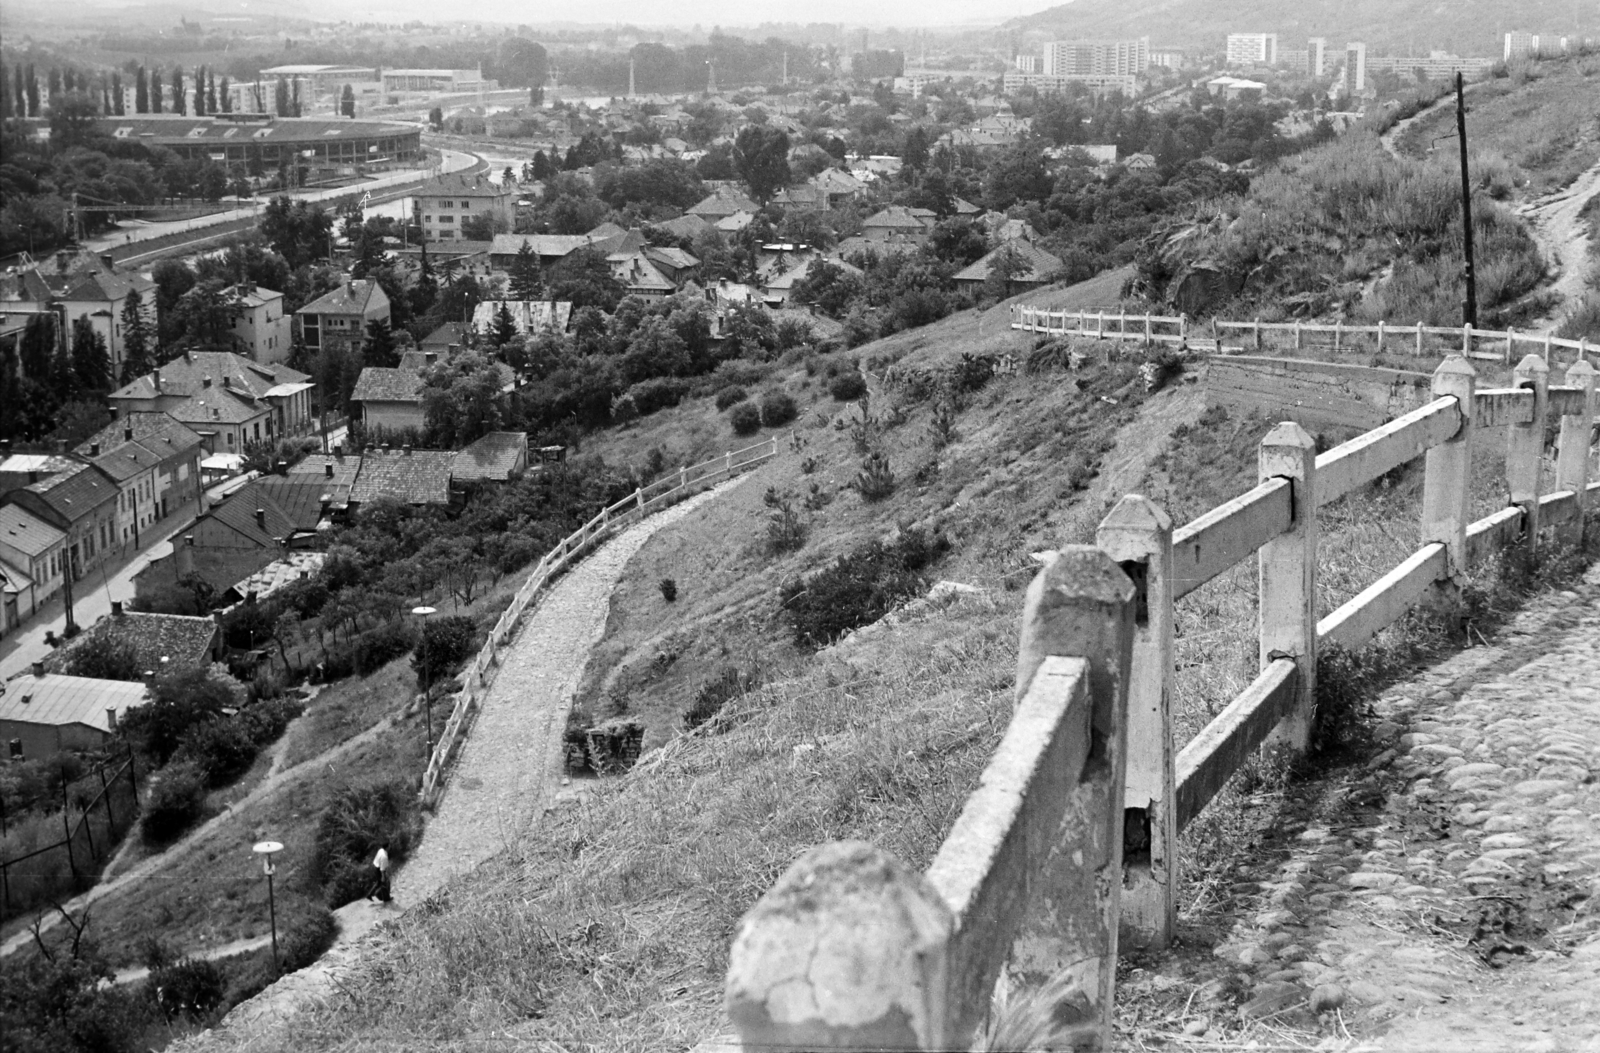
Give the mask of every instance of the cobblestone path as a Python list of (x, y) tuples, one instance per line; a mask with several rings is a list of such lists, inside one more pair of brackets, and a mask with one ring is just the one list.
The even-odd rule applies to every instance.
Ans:
[[(1386, 693), (1377, 704), (1381, 750), (1361, 778), (1345, 782), (1290, 835), (1288, 855), (1235, 875), (1233, 888), (1250, 906), (1215, 952), (1249, 989), (1237, 1016), (1269, 1023), (1275, 1015), (1325, 1007), (1322, 1028), (1338, 1048), (1437, 1053), (1449, 1051), (1600, 1051), (1600, 611), (1599, 564), (1576, 589), (1536, 599), (1492, 645), (1465, 651)], [(1226, 1032), (1194, 1027), (1195, 1039), (1222, 1039)], [(1204, 1012), (1208, 991), (1201, 987), (1195, 1009)]]

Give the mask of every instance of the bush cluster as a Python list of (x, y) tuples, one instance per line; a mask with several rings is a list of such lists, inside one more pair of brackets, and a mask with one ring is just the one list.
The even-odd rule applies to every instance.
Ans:
[(761, 423), (769, 428), (792, 422), (798, 415), (798, 407), (794, 399), (783, 391), (773, 391), (764, 395), (761, 401), (760, 412)]
[(860, 399), (868, 390), (865, 378), (858, 372), (841, 372), (833, 378), (829, 385), (830, 395), (836, 400), (842, 402), (850, 402)]
[(693, 730), (716, 715), (728, 701), (746, 694), (756, 685), (758, 678), (755, 670), (742, 670), (733, 666), (724, 668), (712, 679), (699, 688), (690, 707), (684, 712), (683, 721), (686, 730)]
[(174, 761), (163, 768), (147, 784), (140, 820), (141, 835), (148, 844), (160, 846), (170, 843), (191, 827), (202, 816), (205, 806), (206, 786), (204, 774), (198, 764), (192, 761)]
[(423, 632), (413, 648), (411, 664), (419, 685), (435, 685), (454, 674), (473, 654), (482, 641), (472, 617), (460, 615), (436, 616), (426, 619)]
[(761, 410), (753, 403), (749, 401), (744, 401), (733, 406), (730, 415), (730, 422), (734, 431), (737, 435), (744, 436), (752, 435), (760, 430), (762, 422)]
[(927, 589), (926, 570), (950, 549), (947, 538), (911, 527), (889, 541), (876, 540), (836, 560), (832, 565), (804, 580), (794, 578), (780, 586), (780, 604), (792, 623), (796, 644), (818, 649), (831, 644), (850, 631), (879, 619), (903, 601)]
[(328, 906), (335, 909), (364, 895), (374, 880), (372, 861), (378, 847), (386, 843), (392, 865), (404, 860), (420, 834), (421, 822), (414, 790), (399, 779), (343, 787), (336, 791), (319, 816), (312, 856), (308, 863), (309, 880), (323, 891)]
[(715, 397), (715, 404), (718, 411), (725, 411), (730, 407), (749, 398), (745, 387), (737, 385), (731, 385), (718, 390)]

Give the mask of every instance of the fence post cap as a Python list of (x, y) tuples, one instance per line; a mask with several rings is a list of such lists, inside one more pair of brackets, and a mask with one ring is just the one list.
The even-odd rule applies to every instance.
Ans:
[(1309, 449), (1315, 449), (1316, 441), (1299, 423), (1291, 420), (1278, 423), (1263, 438), (1260, 445), (1264, 448), (1273, 447), (1295, 447)]
[(1476, 377), (1477, 371), (1465, 356), (1458, 354), (1451, 354), (1444, 359), (1435, 370), (1432, 376), (1437, 380), (1444, 377), (1451, 376)]
[(1569, 381), (1574, 377), (1585, 378), (1594, 376), (1597, 372), (1594, 366), (1584, 359), (1580, 359), (1567, 368), (1566, 374)]
[(942, 1011), (944, 1000), (943, 951), (954, 926), (949, 908), (924, 877), (891, 855), (864, 841), (844, 841), (817, 846), (804, 853), (743, 917), (731, 950), (725, 990), (726, 1009), (746, 1048), (944, 1048)]
[(1172, 521), (1169, 515), (1158, 505), (1143, 495), (1130, 493), (1122, 497), (1100, 523), (1098, 531), (1122, 531), (1165, 532), (1171, 529)]
[(1534, 374), (1543, 373), (1548, 374), (1549, 366), (1542, 356), (1530, 353), (1515, 366), (1514, 373), (1519, 374)]
[(1134, 585), (1114, 559), (1097, 546), (1074, 544), (1062, 547), (1040, 573), (1043, 594), (1057, 594), (1096, 604), (1112, 605), (1130, 602), (1135, 594)]

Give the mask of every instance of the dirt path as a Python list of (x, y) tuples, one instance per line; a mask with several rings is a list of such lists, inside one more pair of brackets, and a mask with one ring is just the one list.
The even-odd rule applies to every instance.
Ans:
[[(391, 916), (420, 903), (516, 839), (552, 805), (562, 775), (561, 750), (566, 717), (588, 653), (603, 632), (612, 590), (630, 559), (655, 532), (692, 513), (699, 505), (750, 478), (748, 472), (641, 522), (605, 544), (559, 580), (530, 613), (507, 649), (434, 815), (429, 819), (419, 851), (395, 873)], [(198, 1049), (271, 1047), (281, 1028), (308, 1001), (326, 996), (366, 949), (366, 941), (344, 939), (315, 965), (286, 977), (231, 1012), (215, 1039), (173, 1048)]]
[(1591, 260), (1588, 224), (1578, 215), (1584, 207), (1600, 190), (1600, 163), (1596, 163), (1564, 189), (1523, 206), (1518, 212), (1537, 242), (1548, 267), (1556, 268), (1558, 276), (1549, 289), (1557, 298), (1550, 311), (1532, 323), (1529, 329), (1553, 328), (1568, 310), (1582, 299), (1591, 270), (1600, 264), (1600, 253)]
[[(1385, 693), (1375, 705), (1381, 752), (1357, 773), (1308, 790), (1309, 803), (1281, 822), (1248, 861), (1217, 875), (1218, 887), (1236, 896), (1231, 930), (1215, 945), (1212, 965), (1186, 979), (1195, 985), (1179, 1027), (1208, 1042), (1235, 1043), (1292, 1034), (1294, 1047), (1336, 1048), (1420, 1053), (1600, 1051), (1600, 722), (1600, 564), (1575, 589), (1536, 600), (1490, 645), (1464, 651)], [(1143, 977), (1126, 992), (1133, 998), (1174, 979)], [(1307, 1009), (1313, 994), (1330, 1008), (1319, 1018)]]
[[(207, 821), (163, 852), (145, 859), (120, 876), (100, 884), (64, 904), (64, 909), (75, 914), (103, 897), (150, 878), (158, 879), (162, 870), (174, 860), (202, 848), (230, 817), (233, 811), (250, 806), (293, 779), (329, 764), (380, 735), (393, 724), (392, 719), (386, 718), (379, 723), (324, 753), (266, 778), (246, 796)], [(32, 929), (24, 929), (0, 943), (0, 958), (33, 941)], [(40, 932), (48, 932), (61, 922), (61, 917), (59, 913), (43, 916)], [(127, 845), (137, 836), (137, 830), (128, 835)]]

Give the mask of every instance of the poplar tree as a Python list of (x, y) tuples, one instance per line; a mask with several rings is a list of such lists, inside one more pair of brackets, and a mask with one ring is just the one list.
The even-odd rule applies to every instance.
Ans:
[(186, 115), (186, 97), (183, 72), (181, 66), (174, 68), (172, 76), (173, 104), (172, 112), (179, 115)]
[(20, 118), (28, 116), (26, 97), (26, 90), (22, 66), (18, 66), (13, 69), (13, 104), (15, 115)]
[(148, 79), (146, 69), (141, 65), (137, 70), (135, 86), (135, 104), (136, 112), (142, 114), (149, 112), (149, 100)]
[(208, 113), (215, 115), (218, 111), (217, 106), (218, 96), (214, 70), (208, 69), (207, 74), (206, 108)]
[(163, 113), (162, 84), (158, 67), (151, 70), (149, 81), (150, 113), (155, 114)]
[(195, 71), (194, 116), (202, 116), (206, 114), (206, 102), (204, 90), (204, 66), (197, 66)]
[(276, 115), (280, 117), (290, 116), (288, 87), (286, 81), (280, 76), (277, 81), (275, 89), (275, 107)]
[(124, 360), (119, 382), (125, 385), (155, 369), (153, 336), (149, 322), (144, 313), (141, 294), (135, 289), (130, 291), (121, 314)]
[(232, 113), (232, 103), (229, 77), (225, 76), (222, 80), (219, 94), (219, 98), (222, 113)]
[(112, 94), (113, 114), (117, 116), (125, 116), (125, 107), (124, 90), (119, 72), (112, 72)]
[(40, 109), (40, 91), (35, 68), (30, 64), (27, 69), (27, 88), (26, 93), (28, 117), (38, 117)]

